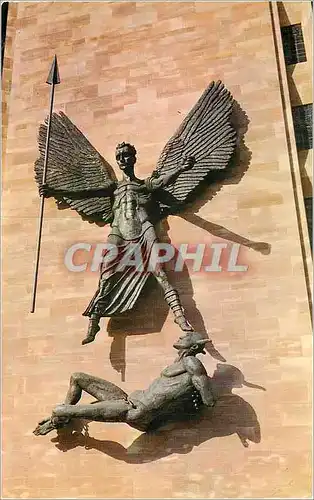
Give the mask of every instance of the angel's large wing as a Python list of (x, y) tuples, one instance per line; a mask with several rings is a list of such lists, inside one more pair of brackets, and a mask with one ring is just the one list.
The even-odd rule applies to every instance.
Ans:
[(192, 194), (211, 171), (225, 169), (228, 165), (236, 144), (236, 133), (230, 122), (233, 100), (231, 95), (220, 81), (211, 83), (186, 117), (177, 131), (164, 148), (158, 161), (156, 170), (157, 174), (164, 175), (175, 171), (180, 165), (182, 158), (192, 156), (196, 161), (192, 169), (183, 172), (176, 178), (174, 182), (161, 189), (157, 193), (159, 204), (163, 212), (175, 212), (192, 198)]
[[(94, 197), (75, 196), (74, 193), (109, 188), (117, 181), (112, 168), (90, 143), (82, 133), (63, 112), (58, 113), (53, 113), (51, 123), (47, 176), (46, 182), (49, 187), (57, 191), (62, 191), (67, 193), (62, 195), (54, 195), (60, 208), (70, 207), (78, 212), (82, 217), (94, 222), (99, 221), (108, 222), (112, 219), (111, 201), (110, 196)], [(43, 170), (47, 132), (47, 120), (40, 126), (38, 140), (40, 156), (35, 163), (35, 179), (40, 187), (42, 183)]]

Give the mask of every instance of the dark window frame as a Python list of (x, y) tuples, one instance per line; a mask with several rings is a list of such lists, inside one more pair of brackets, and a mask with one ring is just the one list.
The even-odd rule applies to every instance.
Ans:
[(304, 198), (305, 209), (309, 234), (311, 249), (313, 252), (313, 198), (311, 197), (308, 197)]
[(301, 23), (285, 26), (281, 28), (282, 41), (285, 60), (286, 65), (292, 65), (303, 62), (307, 61), (306, 53), (303, 35)]
[(306, 150), (313, 149), (313, 104), (306, 104), (304, 105), (296, 106), (292, 107), (292, 113), (296, 144), (298, 150)]
[(4, 54), (6, 35), (7, 22), (8, 10), (9, 2), (3, 2), (1, 6), (1, 71), (2, 73), (4, 58)]

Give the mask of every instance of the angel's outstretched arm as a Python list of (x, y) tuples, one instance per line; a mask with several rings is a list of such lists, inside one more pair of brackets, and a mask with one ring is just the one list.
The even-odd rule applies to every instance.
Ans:
[(87, 188), (83, 190), (74, 190), (68, 189), (64, 190), (60, 189), (55, 189), (51, 187), (47, 184), (40, 185), (39, 192), (40, 196), (49, 197), (57, 197), (68, 196), (70, 195), (72, 199), (76, 199), (92, 197), (106, 197), (111, 195), (115, 187), (115, 182), (112, 182), (107, 185), (103, 187), (95, 188)]
[(196, 160), (192, 157), (186, 157), (188, 158), (183, 158), (180, 166), (170, 172), (164, 174), (160, 174), (155, 172), (148, 178), (144, 181), (149, 191), (153, 191), (166, 186), (174, 182), (177, 177), (183, 172), (188, 170), (192, 168)]

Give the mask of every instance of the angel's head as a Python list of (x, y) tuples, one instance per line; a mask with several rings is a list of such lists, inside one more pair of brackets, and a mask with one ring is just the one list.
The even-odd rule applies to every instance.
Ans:
[(125, 170), (129, 168), (133, 168), (136, 162), (136, 150), (134, 146), (128, 143), (123, 142), (119, 144), (118, 144), (116, 148), (116, 160), (121, 170)]

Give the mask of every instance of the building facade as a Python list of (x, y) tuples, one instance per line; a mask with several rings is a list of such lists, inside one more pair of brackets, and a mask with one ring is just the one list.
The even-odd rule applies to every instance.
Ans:
[(312, 172), (313, 158), (313, 134), (312, 129), (313, 125), (312, 107), (313, 109), (312, 80), (312, 74), (313, 70), (312, 63), (313, 56), (312, 49), (312, 19), (311, 14), (312, 4), (310, 7), (309, 2), (279, 2), (278, 6), (286, 67), (290, 101), (292, 110), (292, 114), (299, 167), (301, 176), (302, 188), (307, 216), (309, 234), (312, 245), (312, 192), (313, 176)]
[[(3, 71), (3, 337), (3, 498), (212, 498), (309, 497), (311, 493), (311, 395), (312, 351), (311, 317), (312, 263), (306, 209), (312, 196), (311, 147), (309, 120), (312, 99), (311, 66), (312, 2), (21, 2), (9, 4)], [(220, 272), (195, 271), (188, 260), (180, 273), (169, 270), (170, 278), (180, 293), (188, 316), (195, 329), (211, 338), (215, 347), (228, 363), (240, 369), (247, 381), (264, 386), (266, 392), (245, 386), (234, 389), (235, 398), (224, 400), (210, 421), (146, 435), (123, 424), (93, 423), (65, 438), (54, 433), (41, 438), (31, 434), (38, 421), (49, 415), (53, 406), (63, 400), (71, 373), (79, 371), (96, 375), (120, 385), (126, 392), (145, 388), (175, 356), (171, 348), (179, 333), (157, 288), (150, 285), (131, 314), (104, 322), (95, 342), (82, 347), (87, 324), (82, 313), (95, 291), (99, 277), (89, 266), (95, 244), (104, 242), (109, 229), (88, 224), (72, 211), (59, 211), (51, 198), (46, 201), (36, 312), (30, 312), (39, 205), (38, 191), (34, 179), (38, 128), (49, 110), (49, 87), (45, 84), (54, 53), (58, 56), (61, 81), (55, 92), (55, 110), (63, 110), (111, 165), (115, 165), (115, 144), (124, 141), (132, 142), (138, 150), (138, 174), (143, 178), (153, 170), (161, 150), (211, 80), (222, 80), (235, 99), (235, 124), (241, 138), (237, 146), (235, 175), (205, 192), (202, 199), (179, 216), (172, 216), (160, 226), (160, 237), (176, 246), (221, 243), (227, 244)], [(76, 243), (90, 243), (92, 251), (77, 253), (75, 264), (88, 263), (86, 271), (72, 272), (64, 261), (68, 251)], [(261, 428), (261, 438), (244, 448), (235, 430), (250, 426), (250, 420)], [(237, 273), (226, 264), (233, 246), (241, 244), (238, 263), (248, 268)], [(218, 361), (208, 354), (203, 359), (210, 376)]]

